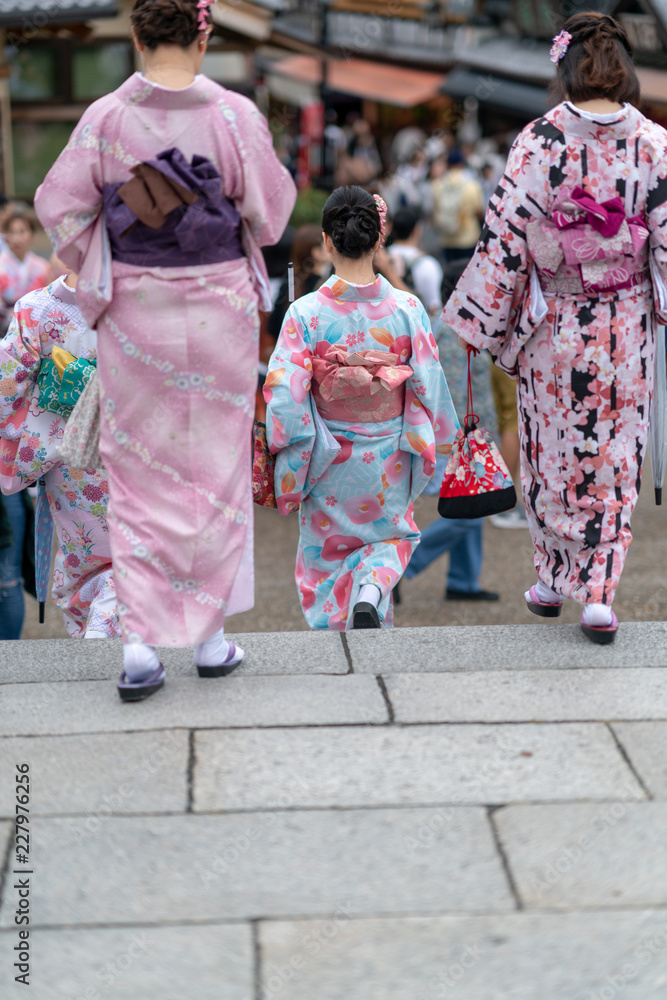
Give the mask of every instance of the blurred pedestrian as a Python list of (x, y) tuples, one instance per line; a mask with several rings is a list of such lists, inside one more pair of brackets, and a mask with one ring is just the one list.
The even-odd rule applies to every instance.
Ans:
[(265, 385), (268, 441), (276, 456), (275, 481), (278, 510), (284, 515), (300, 506), (300, 532), (296, 576), (303, 612), (311, 628), (345, 629), (390, 627), (394, 621), (391, 594), (420, 538), (413, 516), (413, 504), (432, 475), (436, 453), (448, 453), (458, 425), (425, 309), (414, 295), (397, 290), (374, 273), (373, 256), (381, 241), (386, 205), (356, 185), (335, 190), (323, 208), (324, 245), (334, 261), (335, 273), (317, 291), (297, 300), (288, 310)]
[(464, 157), (459, 149), (453, 149), (448, 154), (446, 171), (432, 181), (433, 220), (439, 235), (446, 261), (451, 262), (458, 259), (467, 259), (472, 256), (481, 232), (480, 220), (484, 211), (484, 202), (482, 189), (478, 181), (467, 171)]
[(567, 597), (583, 605), (582, 631), (595, 642), (612, 642), (618, 625), (611, 607), (631, 539), (630, 519), (637, 499), (646, 444), (653, 377), (656, 321), (667, 320), (667, 132), (638, 112), (639, 85), (625, 28), (608, 15), (590, 13), (571, 16), (553, 41), (552, 60), (558, 65), (554, 91), (561, 103), (522, 131), (512, 149), (505, 174), (487, 212), (486, 225), (475, 254), (445, 310), (445, 318), (467, 342), (491, 352), (497, 364), (517, 378), (523, 495), (534, 547), (538, 582), (525, 595), (531, 612), (555, 618)]
[(441, 293), (443, 271), (439, 262), (421, 249), (421, 237), (422, 233), (421, 216), (419, 210), (413, 207), (406, 207), (398, 210), (392, 220), (392, 241), (389, 250), (389, 255), (398, 275), (409, 289), (414, 291), (419, 297), (431, 319), (439, 317), (443, 307)]
[(11, 319), (13, 305), (20, 297), (33, 290), (47, 285), (51, 277), (51, 272), (48, 261), (30, 250), (35, 232), (35, 225), (29, 213), (13, 210), (5, 217), (2, 227), (5, 245), (0, 252), (0, 333), (5, 333)]
[[(296, 299), (316, 289), (331, 274), (331, 260), (324, 246), (321, 227), (313, 224), (301, 226), (296, 232), (292, 244), (290, 259), (293, 265), (294, 297)], [(268, 329), (275, 342), (278, 338), (284, 317), (289, 305), (289, 285), (287, 273), (285, 271), (268, 324)]]
[[(407, 580), (413, 579), (435, 560), (448, 552), (449, 564), (444, 596), (447, 601), (496, 602), (499, 598), (499, 593), (482, 588), (480, 581), (483, 563), (483, 534), (484, 518), (448, 518), (438, 517), (422, 531), (420, 542), (413, 555), (404, 575)], [(458, 343), (458, 339), (451, 327), (441, 318), (434, 324), (434, 335), (439, 349), (439, 359), (444, 371), (456, 411), (460, 419), (467, 411), (467, 360)], [(471, 381), (475, 412), (480, 419), (480, 425), (493, 431), (495, 427), (495, 416), (490, 399), (488, 352), (482, 352), (476, 357), (471, 357)], [(446, 266), (442, 287), (442, 295), (445, 300), (449, 298), (466, 265), (464, 261), (456, 261)], [(446, 465), (446, 458), (437, 460), (434, 476), (424, 491), (424, 495), (438, 495)]]
[(295, 203), (295, 185), (274, 154), (268, 125), (252, 102), (199, 74), (211, 28), (207, 3), (179, 0), (135, 0), (131, 17), (133, 37), (144, 66), (117, 89), (88, 108), (36, 197), (37, 210), (59, 255), (79, 276), (77, 299), (87, 323), (98, 330), (98, 368), (101, 386), (100, 452), (108, 473), (111, 547), (123, 636), (124, 668), (117, 688), (122, 699), (135, 700), (156, 692), (165, 676), (154, 647), (196, 645), (195, 661), (200, 677), (229, 674), (244, 654), (224, 637), (225, 617), (254, 605), (250, 443), (257, 375), (258, 304), (270, 309), (266, 271), (259, 245), (277, 242)]

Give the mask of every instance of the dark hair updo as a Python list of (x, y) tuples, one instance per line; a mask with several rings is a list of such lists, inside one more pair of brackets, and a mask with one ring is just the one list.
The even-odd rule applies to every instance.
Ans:
[(340, 187), (334, 190), (325, 204), (322, 213), (322, 230), (332, 238), (335, 250), (342, 256), (357, 259), (371, 252), (375, 246), (381, 233), (380, 217), (374, 198), (362, 187), (354, 185)]
[(195, 41), (199, 33), (196, 0), (135, 0), (130, 19), (137, 41), (149, 49), (154, 49), (161, 44), (176, 45), (187, 48)]
[(575, 103), (602, 98), (619, 103), (629, 103), (638, 107), (640, 100), (640, 87), (632, 59), (632, 47), (623, 25), (608, 15), (592, 12), (573, 15), (563, 24), (563, 29), (571, 34), (572, 38), (566, 52), (557, 65), (557, 75), (551, 86), (551, 95), (557, 102), (568, 99)]

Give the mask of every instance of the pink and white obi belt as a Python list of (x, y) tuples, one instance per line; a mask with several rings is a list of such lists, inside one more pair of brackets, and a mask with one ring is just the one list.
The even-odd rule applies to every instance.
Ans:
[(554, 205), (552, 218), (530, 222), (526, 228), (528, 250), (537, 267), (541, 287), (545, 293), (568, 295), (594, 295), (607, 291), (614, 291), (639, 285), (648, 275), (648, 230), (641, 216), (626, 218), (623, 200), (619, 196), (599, 204), (579, 186), (561, 195)]
[(413, 372), (409, 365), (401, 364), (399, 356), (389, 352), (368, 350), (352, 353), (332, 345), (327, 350), (323, 358), (316, 355), (312, 357), (313, 373), (312, 390), (314, 401), (321, 415), (330, 420), (356, 423), (385, 421), (403, 415), (405, 399), (405, 382)]

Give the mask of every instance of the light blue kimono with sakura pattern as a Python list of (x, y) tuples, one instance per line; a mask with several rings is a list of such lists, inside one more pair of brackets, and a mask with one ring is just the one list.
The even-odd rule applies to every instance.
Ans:
[[(426, 312), (416, 296), (395, 289), (382, 277), (360, 287), (333, 276), (319, 289), (290, 305), (269, 368), (264, 393), (267, 404), (267, 437), (271, 451), (276, 454), (275, 489), (279, 512), (286, 515), (299, 507), (300, 533), (295, 576), (303, 611), (310, 628), (348, 629), (360, 587), (374, 583), (382, 593), (378, 609), (385, 626), (393, 625), (392, 590), (401, 577), (420, 538), (413, 516), (413, 503), (432, 477), (437, 454), (448, 454), (459, 426)], [(403, 385), (394, 391), (392, 417), (384, 420), (381, 406), (370, 412), (367, 400), (360, 400), (358, 417), (352, 399), (335, 400), (347, 407), (347, 420), (332, 418), (331, 411), (315, 404), (325, 386), (335, 384), (339, 368), (330, 360), (334, 355), (347, 358), (342, 365), (362, 365), (364, 353), (395, 368)], [(378, 363), (376, 381), (391, 382), (389, 369)], [(320, 384), (320, 371), (329, 379)]]

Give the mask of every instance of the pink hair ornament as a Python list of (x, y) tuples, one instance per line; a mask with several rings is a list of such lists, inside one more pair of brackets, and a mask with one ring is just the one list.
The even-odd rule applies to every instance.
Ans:
[(572, 35), (564, 29), (552, 39), (552, 46), (550, 52), (550, 59), (555, 64), (559, 63), (566, 53), (569, 45), (572, 40)]
[(386, 237), (387, 206), (384, 200), (380, 195), (376, 193), (373, 196), (378, 212), (380, 220), (380, 230), (382, 245), (384, 245), (385, 235)]
[(196, 7), (199, 11), (198, 20), (198, 29), (203, 32), (206, 32), (209, 28), (209, 9), (216, 0), (198, 0)]

